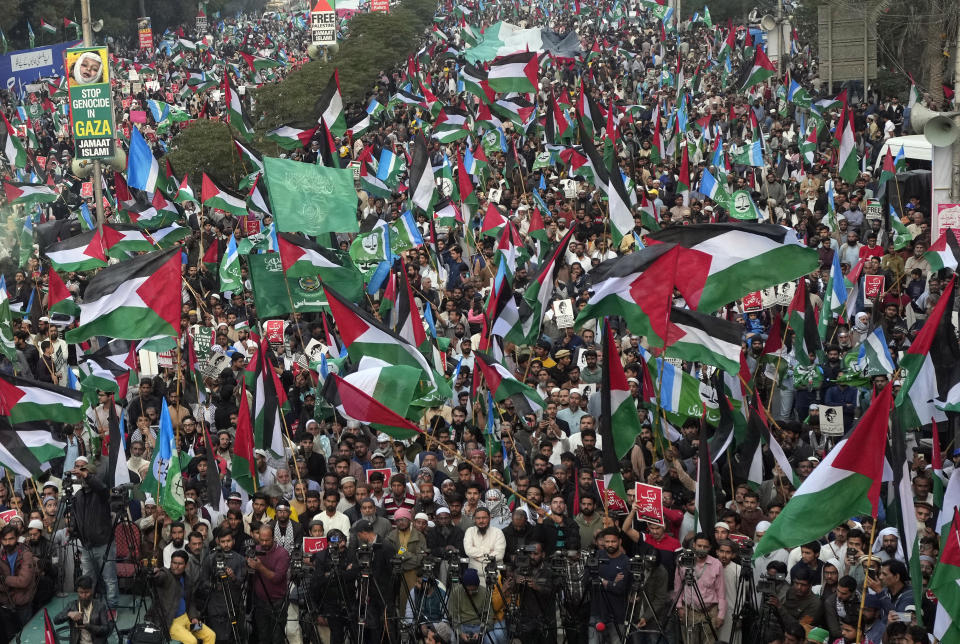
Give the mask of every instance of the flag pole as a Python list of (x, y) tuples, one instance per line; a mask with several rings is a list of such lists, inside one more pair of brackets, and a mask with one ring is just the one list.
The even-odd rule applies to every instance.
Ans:
[[(861, 638), (862, 628), (863, 612), (865, 605), (865, 601), (867, 594), (867, 582), (869, 579), (869, 575), (865, 569), (864, 572), (864, 579), (862, 587), (860, 605), (858, 614), (856, 642), (860, 642)], [(875, 538), (876, 532), (877, 516), (876, 518), (876, 511), (872, 516), (873, 519), (869, 544), (873, 543)]]

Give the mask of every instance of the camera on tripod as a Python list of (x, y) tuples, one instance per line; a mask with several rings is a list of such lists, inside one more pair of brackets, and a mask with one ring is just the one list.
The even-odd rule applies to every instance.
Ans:
[(425, 556), (422, 562), (421, 569), (421, 578), (434, 578), (440, 562), (438, 558), (431, 556)]
[(372, 564), (374, 557), (374, 552), (372, 544), (364, 543), (359, 545), (357, 552), (358, 561), (361, 572), (364, 576), (369, 576), (372, 569)]
[(692, 549), (684, 548), (681, 551), (677, 559), (678, 566), (688, 569), (692, 569), (695, 567), (696, 559), (696, 554)]
[(532, 564), (530, 555), (538, 550), (536, 545), (527, 545), (516, 548), (514, 561), (517, 575), (521, 577), (529, 576), (530, 572), (532, 568)]
[(224, 550), (218, 546), (214, 551), (214, 571), (217, 578), (222, 579), (226, 578), (227, 574), (226, 556)]
[(584, 562), (584, 567), (587, 572), (589, 577), (595, 580), (599, 580), (599, 563), (598, 552), (595, 548), (590, 550), (586, 556)]
[(115, 513), (120, 512), (130, 503), (131, 497), (131, 492), (135, 486), (131, 483), (125, 483), (110, 490), (109, 502), (111, 511)]
[(304, 570), (304, 554), (302, 548), (297, 546), (292, 549), (290, 554), (289, 567), (291, 577), (295, 579), (302, 577)]
[(499, 574), (505, 571), (505, 567), (503, 563), (497, 561), (495, 557), (493, 557), (488, 559), (484, 565), (484, 573), (489, 583), (496, 580)]
[(756, 588), (757, 592), (765, 596), (772, 596), (777, 595), (786, 582), (786, 574), (782, 573), (777, 573), (773, 575), (764, 573), (760, 575)]
[(634, 580), (642, 582), (647, 573), (654, 569), (658, 562), (658, 558), (656, 554), (647, 554), (645, 555), (634, 555), (629, 561), (629, 566)]

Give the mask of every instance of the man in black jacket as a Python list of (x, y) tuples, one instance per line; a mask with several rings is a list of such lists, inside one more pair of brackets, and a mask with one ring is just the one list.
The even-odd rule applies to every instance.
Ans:
[(246, 565), (242, 554), (234, 550), (234, 535), (228, 526), (222, 526), (216, 531), (217, 549), (203, 560), (200, 573), (201, 589), (206, 596), (203, 614), (205, 622), (215, 633), (219, 642), (231, 642), (242, 641), (245, 620), (241, 598), (246, 576)]
[(193, 587), (186, 580), (187, 552), (178, 551), (171, 556), (170, 570), (158, 567), (150, 577), (157, 590), (158, 602), (150, 608), (150, 616), (153, 621), (168, 629), (170, 637), (185, 644), (196, 644), (200, 642), (207, 644), (214, 644), (216, 637), (214, 631), (200, 621), (200, 608), (194, 600)]
[(542, 519), (541, 527), (543, 531), (544, 547), (548, 557), (557, 551), (580, 551), (580, 534), (579, 527), (575, 521), (567, 515), (567, 510), (565, 498), (557, 493), (550, 501), (550, 513)]
[(84, 575), (77, 580), (76, 589), (78, 599), (76, 603), (69, 602), (59, 614), (53, 620), (56, 625), (69, 621), (70, 629), (70, 644), (80, 644), (83, 632), (88, 633), (91, 644), (106, 644), (111, 628), (108, 610), (104, 601), (93, 598), (94, 582), (91, 577)]
[(77, 532), (81, 547), (81, 564), (83, 574), (95, 579), (102, 578), (106, 592), (106, 603), (110, 611), (115, 611), (118, 604), (118, 589), (115, 542), (111, 537), (112, 522), (109, 504), (109, 490), (105, 484), (93, 471), (92, 467), (85, 456), (78, 456), (75, 462), (75, 469), (71, 472), (81, 484), (81, 489), (75, 494), (72, 524)]

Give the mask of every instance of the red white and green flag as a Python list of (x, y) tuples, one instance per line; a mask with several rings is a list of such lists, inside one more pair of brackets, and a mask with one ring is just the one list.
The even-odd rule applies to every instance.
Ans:
[(534, 93), (538, 91), (538, 78), (539, 66), (536, 52), (519, 52), (505, 56), (500, 56), (494, 59), (490, 66), (487, 81), (490, 88), (497, 92), (503, 92)]
[(34, 421), (47, 421), (65, 423), (75, 423), (82, 422), (84, 415), (82, 395), (79, 391), (5, 374), (0, 374), (0, 416), (7, 416), (14, 425)]
[(616, 457), (621, 458), (629, 452), (641, 430), (637, 407), (618, 356), (617, 347), (612, 327), (605, 323), (604, 368), (607, 372), (602, 391), (609, 391), (610, 399), (610, 426)]
[(531, 413), (538, 413), (546, 407), (543, 399), (537, 394), (535, 389), (515, 378), (507, 368), (494, 360), (489, 356), (480, 352), (475, 352), (475, 374), (477, 378), (482, 377), (495, 402), (500, 402), (509, 398), (513, 401), (516, 412), (525, 415)]
[(101, 270), (88, 284), (80, 310), (80, 325), (66, 334), (66, 341), (74, 343), (82, 342), (94, 336), (104, 336), (127, 340), (153, 338), (157, 336), (174, 337), (179, 333), (181, 290), (181, 250), (175, 247), (167, 250), (156, 251), (129, 259)]
[(246, 198), (232, 194), (218, 185), (205, 173), (203, 173), (202, 183), (201, 200), (203, 205), (225, 211), (238, 216), (243, 216), (247, 214), (247, 209)]
[(896, 406), (903, 428), (919, 428), (930, 423), (932, 418), (934, 422), (946, 422), (946, 414), (934, 404), (939, 397), (935, 367), (931, 354), (931, 350), (940, 322), (952, 300), (951, 295), (956, 283), (956, 277), (954, 274), (934, 308), (927, 318), (913, 343), (909, 346), (900, 362), (903, 383), (896, 399)]
[(240, 400), (244, 402), (239, 406), (231, 463), (231, 474), (234, 481), (249, 494), (255, 493), (258, 487), (257, 472), (255, 465), (253, 430), (247, 394), (246, 382), (242, 379)]
[(229, 125), (240, 133), (243, 138), (249, 142), (253, 139), (254, 130), (253, 126), (246, 112), (242, 99), (231, 82), (228, 75), (225, 74), (223, 82), (223, 95), (226, 112), (226, 119)]
[(877, 516), (892, 397), (892, 381), (884, 389), (871, 404), (848, 438), (841, 440), (801, 485), (757, 545), (754, 559), (782, 548), (793, 548), (821, 538), (837, 525), (856, 515)]
[(22, 204), (26, 206), (30, 206), (43, 203), (50, 203), (56, 201), (59, 196), (58, 192), (55, 187), (42, 184), (21, 183), (5, 181), (3, 183), (6, 200), (9, 205)]
[(948, 227), (929, 248), (924, 257), (929, 263), (933, 272), (945, 269), (950, 269), (956, 271), (960, 262), (960, 240), (958, 240), (956, 232)]
[(107, 251), (115, 236), (109, 226), (104, 226), (102, 237), (99, 230), (95, 229), (53, 244), (45, 249), (45, 254), (50, 261), (53, 268), (61, 272), (84, 271), (107, 266), (108, 262)]
[(762, 48), (758, 46), (755, 50), (753, 65), (741, 90), (744, 91), (754, 86), (762, 83), (776, 74), (776, 69), (765, 53)]
[(324, 382), (320, 396), (340, 413), (361, 423), (371, 425), (398, 440), (404, 440), (416, 437), (421, 432), (417, 425), (397, 413), (361, 389), (335, 374), (330, 374)]
[(841, 123), (843, 132), (840, 137), (840, 145), (838, 155), (838, 172), (841, 178), (846, 182), (850, 184), (854, 183), (859, 175), (860, 169), (857, 152), (855, 144), (855, 135), (853, 115), (852, 110), (847, 109), (845, 123)]
[(130, 381), (131, 371), (137, 370), (136, 353), (136, 343), (130, 341), (114, 339), (99, 349), (90, 353), (86, 353), (79, 358), (79, 367), (81, 389), (89, 391), (103, 391), (112, 392), (122, 399), (126, 398)]
[(239, 52), (241, 56), (254, 73), (284, 66), (280, 61), (243, 52)]
[(8, 164), (13, 168), (25, 168), (27, 163), (27, 156), (26, 151), (22, 143), (17, 136), (16, 131), (11, 125), (7, 119), (5, 114), (0, 113), (0, 117), (3, 117), (5, 138), (4, 149), (4, 154)]
[(79, 316), (79, 307), (57, 271), (52, 267), (49, 274), (48, 291), (48, 309), (50, 313), (58, 313), (73, 317)]
[(340, 86), (338, 72), (335, 68), (333, 75), (316, 103), (317, 110), (320, 114), (320, 121), (324, 123), (332, 135), (336, 137), (342, 136), (346, 133), (347, 127), (343, 101)]
[(48, 23), (43, 19), (41, 17), (40, 24), (40, 30), (46, 33), (51, 34), (57, 34), (57, 28), (55, 25)]
[(305, 128), (290, 124), (283, 125), (267, 132), (265, 137), (269, 140), (272, 141), (282, 148), (289, 151), (301, 149), (308, 145), (319, 127), (319, 125), (309, 128)]
[(199, 202), (189, 184), (188, 175), (185, 174), (180, 184), (176, 195), (174, 198), (174, 202), (182, 204), (187, 202), (191, 202), (199, 206)]
[[(933, 634), (942, 644), (954, 644), (960, 641), (960, 622), (954, 622), (953, 617), (960, 616), (960, 508), (953, 506), (952, 520), (947, 531), (941, 534), (942, 548), (939, 561), (930, 580), (929, 589), (937, 599), (936, 615), (933, 627)], [(948, 513), (950, 509), (944, 508), (944, 513)]]

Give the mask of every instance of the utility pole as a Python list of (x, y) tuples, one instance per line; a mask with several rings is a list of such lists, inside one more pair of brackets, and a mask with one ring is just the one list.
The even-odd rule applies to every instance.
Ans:
[[(960, 204), (960, 140), (953, 143), (952, 150), (951, 197), (954, 204)], [(960, 26), (958, 26), (956, 40), (954, 58), (954, 108), (960, 108)], [(955, 124), (960, 128), (960, 114), (953, 117)]]
[(784, 55), (783, 30), (783, 0), (778, 0), (777, 5), (776, 25), (777, 33), (777, 49), (778, 53), (777, 60), (777, 78), (782, 80), (782, 62)]
[[(102, 239), (102, 229), (104, 222), (101, 163), (98, 158), (93, 161), (93, 168), (92, 177), (98, 230)], [(89, 0), (81, 0), (81, 19), (83, 39), (83, 43), (85, 47), (89, 47), (93, 46), (93, 31), (92, 27)], [(104, 64), (109, 64), (109, 61), (104, 61)]]

